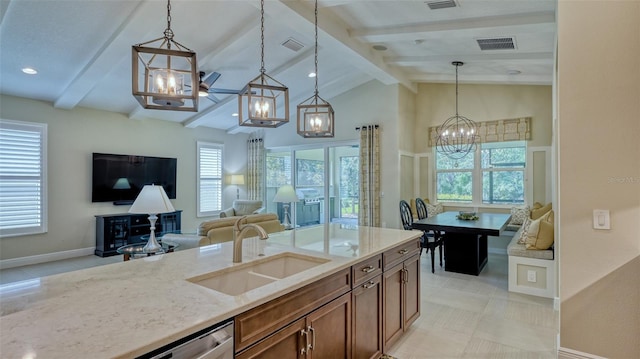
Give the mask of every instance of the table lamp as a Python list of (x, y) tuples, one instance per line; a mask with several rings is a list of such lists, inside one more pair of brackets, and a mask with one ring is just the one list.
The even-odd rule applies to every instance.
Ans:
[(149, 240), (142, 250), (145, 252), (157, 252), (161, 247), (155, 237), (155, 224), (157, 220), (157, 214), (164, 213), (174, 212), (175, 210), (162, 186), (157, 186), (153, 185), (145, 185), (137, 197), (129, 210), (129, 213), (138, 214), (149, 214), (150, 230)]
[(231, 175), (230, 182), (230, 184), (235, 185), (236, 185), (237, 195), (237, 199), (239, 199), (239, 189), (238, 185), (244, 185), (245, 183), (244, 175)]
[(278, 190), (274, 197), (273, 202), (283, 203), (284, 215), (283, 221), (282, 223), (285, 229), (291, 229), (292, 227), (290, 216), (288, 210), (291, 202), (297, 202), (299, 199), (297, 195), (295, 190), (292, 185), (282, 185)]

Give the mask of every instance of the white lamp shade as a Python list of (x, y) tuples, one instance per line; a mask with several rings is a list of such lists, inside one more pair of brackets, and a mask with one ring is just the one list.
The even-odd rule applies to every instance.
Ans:
[(244, 185), (245, 183), (244, 175), (231, 175), (230, 182), (230, 184), (235, 185)]
[(295, 190), (292, 185), (282, 185), (278, 190), (275, 196), (274, 197), (273, 202), (283, 202), (281, 203), (297, 202), (299, 199), (297, 195)]
[(144, 214), (153, 214), (174, 212), (175, 210), (162, 186), (149, 185), (145, 185), (130, 208), (129, 213)]

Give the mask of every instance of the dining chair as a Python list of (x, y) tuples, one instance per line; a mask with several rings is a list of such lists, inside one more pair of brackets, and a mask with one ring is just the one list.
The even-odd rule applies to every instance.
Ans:
[[(432, 273), (434, 273), (435, 252), (435, 248), (439, 248), (440, 264), (442, 268), (443, 258), (443, 237), (440, 231), (430, 231), (429, 233), (425, 232), (421, 244), (421, 254), (423, 248), (427, 248), (427, 252), (431, 251)], [(416, 198), (416, 208), (418, 219), (423, 219), (428, 217), (428, 212), (427, 207), (424, 201), (420, 198)]]

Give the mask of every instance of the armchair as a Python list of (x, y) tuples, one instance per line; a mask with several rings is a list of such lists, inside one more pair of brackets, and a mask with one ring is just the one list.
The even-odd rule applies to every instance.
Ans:
[(220, 212), (220, 218), (224, 218), (228, 217), (239, 216), (254, 214), (262, 213), (264, 211), (263, 202), (260, 200), (238, 200), (234, 200), (232, 207), (226, 209)]

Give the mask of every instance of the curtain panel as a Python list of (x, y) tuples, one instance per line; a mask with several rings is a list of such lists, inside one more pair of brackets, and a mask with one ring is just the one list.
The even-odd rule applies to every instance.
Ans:
[(263, 188), (262, 184), (264, 181), (264, 170), (265, 156), (264, 137), (262, 132), (253, 132), (250, 136), (247, 142), (248, 147), (247, 152), (248, 159), (247, 162), (247, 196), (249, 200), (263, 200)]
[[(492, 121), (478, 122), (478, 143), (500, 142), (524, 140), (531, 140), (531, 117), (522, 117), (524, 118), (509, 119)], [(438, 134), (438, 130), (439, 126), (429, 127), (429, 146), (432, 147), (436, 146), (436, 141)]]
[(360, 179), (359, 188), (359, 210), (358, 219), (358, 225), (380, 227), (380, 199), (379, 195), (380, 189), (380, 150), (379, 129), (378, 125), (361, 126), (355, 129), (360, 131), (360, 138), (359, 159), (360, 163), (359, 174)]

